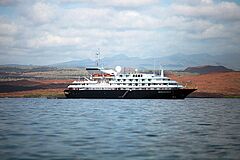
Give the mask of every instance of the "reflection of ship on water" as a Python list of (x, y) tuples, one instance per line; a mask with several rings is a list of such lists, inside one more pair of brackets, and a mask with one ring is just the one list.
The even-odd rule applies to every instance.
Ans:
[[(177, 82), (169, 78), (164, 76), (164, 72), (162, 69), (160, 75), (153, 74), (139, 73), (136, 71), (133, 73), (121, 73), (121, 66), (116, 66), (115, 70), (111, 69), (106, 69), (98, 67), (85, 68), (90, 73), (90, 77), (83, 77), (77, 81), (75, 81), (71, 84), (68, 87), (64, 92), (67, 98), (98, 98), (121, 99), (183, 99), (189, 94), (197, 89), (189, 89), (185, 88)], [(99, 63), (97, 61), (97, 66)]]

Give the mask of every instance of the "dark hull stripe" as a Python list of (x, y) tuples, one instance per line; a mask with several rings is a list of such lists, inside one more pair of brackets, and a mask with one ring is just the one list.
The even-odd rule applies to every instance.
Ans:
[(65, 90), (64, 92), (66, 97), (69, 98), (83, 98), (102, 99), (183, 99), (188, 95), (197, 89), (178, 89), (176, 90), (131, 90), (133, 91), (127, 90)]

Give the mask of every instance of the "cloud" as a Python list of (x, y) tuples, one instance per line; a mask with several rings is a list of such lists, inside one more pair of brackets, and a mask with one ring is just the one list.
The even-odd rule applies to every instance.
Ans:
[(46, 35), (29, 40), (28, 41), (28, 46), (31, 48), (36, 48), (47, 47), (51, 47), (68, 46), (72, 46), (81, 44), (82, 42), (81, 38), (77, 37), (67, 37), (55, 35), (47, 34)]
[(51, 22), (56, 16), (57, 7), (53, 5), (48, 3), (44, 3), (40, 1), (41, 2), (36, 2), (32, 7), (28, 8), (28, 7), (23, 9), (26, 9), (25, 13), (26, 17), (30, 18), (31, 21), (37, 23), (42, 24)]
[(174, 0), (174, 3), (177, 4), (192, 5), (192, 6), (201, 5), (205, 5), (214, 4), (213, 0)]
[(120, 6), (129, 6), (127, 7), (132, 6), (140, 6), (154, 4), (158, 2), (155, 0), (130, 0), (132, 1), (126, 0), (106, 0), (105, 3), (105, 5)]
[(5, 20), (0, 18), (0, 36), (3, 35), (15, 35), (17, 33), (18, 29), (17, 25), (16, 24), (12, 22), (8, 22)]
[(79, 28), (98, 28), (114, 30), (117, 29), (148, 29), (157, 28), (159, 25), (159, 20), (155, 18), (150, 16), (144, 15), (137, 11), (129, 10), (118, 11), (111, 9), (105, 9), (85, 8), (80, 8), (76, 9), (69, 9), (64, 11), (65, 13), (63, 17), (61, 17), (61, 20), (60, 25), (65, 26), (65, 27), (70, 25), (71, 23), (71, 27)]
[(171, 10), (175, 13), (173, 14), (180, 15), (190, 17), (209, 18), (219, 20), (240, 20), (240, 6), (232, 2), (223, 2), (216, 4), (212, 3), (208, 3), (201, 5), (194, 6), (188, 5), (183, 5), (175, 4), (171, 6)]
[(123, 7), (136, 7), (148, 5), (152, 5), (158, 3), (158, 0), (61, 0), (60, 2), (66, 4), (73, 3), (77, 4), (75, 3), (80, 3), (80, 4), (84, 3), (87, 4), (85, 3), (92, 5), (102, 6), (106, 6)]
[(6, 6), (4, 5), (10, 5), (14, 4), (14, 0), (0, 0), (0, 5)]
[[(1, 50), (0, 55), (1, 61), (18, 59), (20, 61), (20, 56), (24, 57), (32, 63), (40, 63), (38, 59), (43, 59), (43, 57), (50, 57), (41, 62), (46, 64), (58, 61), (64, 61), (68, 59), (92, 58), (97, 48), (101, 49), (103, 56), (112, 55), (122, 53), (132, 56), (151, 57), (157, 57), (171, 54), (182, 53), (201, 53), (206, 49), (210, 54), (221, 53), (238, 53), (240, 49), (239, 43), (240, 41), (240, 8), (239, 4), (233, 2), (206, 0), (180, 0), (176, 1), (138, 0), (129, 1), (125, 0), (62, 0), (57, 2), (53, 0), (31, 1), (18, 2), (18, 4), (14, 4), (10, 1), (0, 1), (0, 4), (3, 9), (0, 13), (0, 46)], [(9, 54), (9, 58), (5, 57)], [(22, 58), (23, 63), (25, 58)]]

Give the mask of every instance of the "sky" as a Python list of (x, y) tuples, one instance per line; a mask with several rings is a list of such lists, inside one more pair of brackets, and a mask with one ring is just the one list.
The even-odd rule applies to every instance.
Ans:
[(166, 56), (176, 54), (199, 54), (206, 53), (214, 55), (217, 54), (240, 54), (240, 0), (134, 0), (0, 0), (0, 64), (29, 64), (44, 65), (89, 58), (94, 59), (98, 48), (101, 53), (101, 57), (107, 57), (122, 54), (133, 57), (140, 57), (145, 58)]

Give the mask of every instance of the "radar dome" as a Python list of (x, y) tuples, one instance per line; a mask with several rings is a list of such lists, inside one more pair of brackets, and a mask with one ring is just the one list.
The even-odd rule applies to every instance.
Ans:
[(121, 71), (121, 67), (120, 66), (116, 66), (115, 69), (117, 73), (120, 73)]

